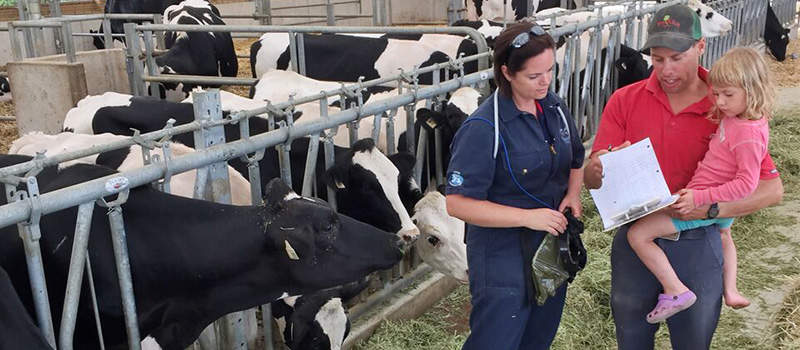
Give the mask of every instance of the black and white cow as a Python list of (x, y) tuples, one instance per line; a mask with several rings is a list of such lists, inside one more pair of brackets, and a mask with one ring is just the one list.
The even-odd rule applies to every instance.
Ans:
[[(306, 35), (304, 39), (306, 60), (306, 76), (319, 80), (328, 81), (355, 82), (362, 76), (366, 81), (398, 74), (400, 69), (411, 71), (415, 66), (424, 67), (448, 61), (452, 58), (435, 47), (411, 40), (405, 40), (363, 37), (348, 35)], [(290, 48), (288, 35), (284, 33), (266, 33), (257, 41), (252, 44), (250, 54), (252, 70), (258, 78), (270, 69), (290, 70)], [(425, 74), (420, 77), (420, 84), (432, 85), (432, 74)], [(473, 73), (470, 67), (465, 67), (465, 73)], [(448, 77), (441, 76), (442, 81)]]
[(278, 324), (285, 345), (292, 350), (336, 350), (341, 349), (342, 345), (350, 330), (350, 325), (344, 305), (369, 285), (369, 281), (365, 279), (340, 286), (316, 292), (308, 295), (288, 297), (272, 303), (272, 313)]
[[(48, 157), (72, 151), (89, 148), (127, 139), (129, 137), (110, 134), (103, 134), (95, 135), (66, 132), (55, 135), (51, 135), (35, 132), (24, 135), (13, 142), (9, 150), (9, 154), (36, 156), (37, 152), (45, 150)], [(142, 155), (142, 146), (134, 145), (122, 149), (105, 152), (63, 163), (59, 166), (64, 167), (78, 163), (102, 165), (121, 172), (140, 168), (144, 166)], [(250, 185), (243, 175), (231, 167), (228, 167), (231, 201), (232, 205), (251, 205)], [(197, 170), (191, 170), (186, 172), (173, 175), (170, 182), (171, 193), (182, 197), (193, 198)], [(171, 143), (170, 148), (171, 157), (175, 158), (192, 153), (195, 150), (179, 143)], [(157, 156), (164, 160), (162, 148), (156, 148), (151, 151), (151, 156)]]
[[(168, 51), (155, 59), (161, 74), (173, 74), (236, 77), (238, 72), (238, 62), (230, 33), (216, 32), (166, 32), (165, 41)], [(206, 0), (185, 0), (179, 4), (170, 6), (164, 11), (164, 20), (165, 24), (182, 25), (225, 25), (221, 18), (217, 9)], [(180, 101), (186, 98), (195, 85), (168, 83), (163, 85), (167, 91), (159, 90), (160, 97), (175, 101)]]
[[(335, 147), (336, 164), (326, 171), (322, 155), (318, 157), (315, 170), (317, 175), (316, 187), (320, 198), (327, 199), (327, 187), (336, 191), (339, 211), (389, 232), (393, 232), (410, 241), (416, 239), (418, 231), (411, 221), (409, 213), (414, 204), (422, 195), (413, 179), (412, 170), (415, 163), (415, 156), (405, 153), (400, 153), (387, 157), (376, 148), (374, 142), (370, 139), (358, 142), (350, 148)], [(97, 108), (94, 113), (73, 114), (70, 123), (65, 122), (65, 127), (80, 125), (74, 130), (90, 130), (86, 133), (99, 134), (106, 133), (129, 136), (133, 135), (132, 127), (144, 133), (162, 129), (169, 118), (175, 119), (177, 126), (194, 121), (193, 106), (185, 103), (175, 103), (148, 98), (134, 97), (126, 105)], [(308, 138), (302, 138), (292, 141), (290, 158), (293, 184), (298, 192), (301, 188), (308, 147)], [(263, 158), (259, 161), (262, 187), (271, 179), (280, 177), (278, 153), (274, 148), (267, 148)], [(268, 131), (268, 122), (261, 118), (249, 118), (250, 132), (254, 135)], [(240, 125), (226, 125), (224, 129), (226, 141), (240, 140)], [(236, 157), (228, 161), (231, 166), (246, 177), (249, 172), (247, 164)], [(191, 132), (173, 136), (174, 141), (193, 147), (194, 138)]]
[[(531, 13), (537, 13), (543, 10), (561, 6), (561, 0), (468, 0), (464, 0), (464, 4), (467, 10), (466, 20), (482, 20), (484, 19), (501, 22), (505, 17), (509, 21), (514, 21), (522, 19), (527, 16), (529, 4), (533, 6)], [(576, 1), (569, 0), (568, 5), (570, 9), (576, 8)], [(505, 2), (506, 9), (502, 8)], [(577, 2), (582, 4), (582, 1)]]
[(8, 102), (12, 100), (12, 97), (10, 85), (7, 78), (5, 77), (0, 76), (0, 102)]
[(774, 12), (772, 6), (768, 5), (767, 12), (767, 17), (765, 27), (764, 37), (766, 45), (770, 53), (779, 61), (784, 61), (786, 57), (786, 51), (790, 40), (789, 37), (789, 29), (784, 28)]
[(447, 213), (445, 196), (437, 191), (430, 191), (415, 205), (413, 219), (421, 233), (420, 238), (415, 243), (421, 258), (428, 264), (439, 272), (454, 278), (463, 284), (468, 284), (468, 271), (466, 245), (464, 240), (465, 228), (465, 223), (461, 220), (451, 216)]
[(0, 301), (0, 350), (15, 350), (19, 349), (34, 350), (50, 350), (54, 349), (48, 343), (42, 332), (27, 312), (8, 275), (0, 266)]
[[(135, 1), (127, 0), (109, 0), (105, 2), (104, 13), (123, 14), (162, 14), (167, 7), (180, 3), (183, 0), (139, 0)], [(111, 19), (110, 22), (111, 29), (113, 34), (119, 34), (124, 33), (123, 25), (128, 22), (141, 24), (142, 21), (133, 21), (117, 19)], [(93, 42), (94, 46), (98, 49), (103, 49), (107, 46), (102, 36), (94, 37)], [(93, 33), (105, 33), (102, 24), (98, 31), (89, 31)], [(113, 38), (124, 43), (124, 38)]]
[[(182, 350), (191, 344), (208, 324), (228, 313), (274, 301), (282, 297), (306, 293), (362, 279), (373, 271), (389, 268), (402, 258), (401, 243), (397, 237), (337, 213), (322, 201), (298, 196), (280, 180), (274, 179), (265, 188), (265, 204), (251, 207), (230, 206), (169, 195), (145, 186), (132, 189), (126, 203), (122, 205), (140, 330), (143, 340), (164, 350)], [(97, 207), (92, 218), (88, 253), (91, 258), (105, 343), (108, 348), (123, 347), (127, 344), (107, 211)], [(62, 310), (77, 209), (71, 208), (41, 217), (43, 261), (52, 310)], [(34, 314), (23, 244), (16, 234), (16, 227), (0, 228), (0, 266), (7, 271), (29, 314)], [(40, 191), (44, 193), (93, 179), (115, 175), (112, 169), (91, 165), (77, 164), (63, 169), (48, 166), (38, 176)], [(84, 278), (75, 337), (75, 349), (98, 349), (97, 339), (87, 282)], [(23, 156), (3, 155), (0, 159), (0, 168), (31, 159)], [(54, 312), (55, 329), (59, 329), (61, 313)], [(6, 198), (0, 198), (0, 205), (6, 204)]]
[(502, 32), (503, 28), (503, 23), (486, 20), (482, 20), (475, 21), (465, 20), (461, 20), (457, 21), (452, 24), (453, 27), (469, 27), (475, 29), (484, 36), (489, 47), (494, 49), (494, 43), (497, 36)]

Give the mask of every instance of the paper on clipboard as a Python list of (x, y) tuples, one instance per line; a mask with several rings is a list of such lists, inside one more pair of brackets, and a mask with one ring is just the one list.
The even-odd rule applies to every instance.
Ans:
[(599, 158), (603, 166), (603, 185), (599, 189), (589, 191), (603, 220), (604, 231), (610, 230), (659, 210), (675, 202), (680, 197), (670, 193), (649, 138), (646, 138), (624, 149), (602, 155)]

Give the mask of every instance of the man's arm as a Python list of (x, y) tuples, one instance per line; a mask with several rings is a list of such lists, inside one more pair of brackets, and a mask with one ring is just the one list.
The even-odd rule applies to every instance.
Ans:
[[(718, 217), (727, 218), (732, 218), (747, 215), (763, 208), (775, 205), (781, 202), (784, 191), (781, 179), (777, 178), (759, 181), (756, 190), (750, 195), (742, 199), (731, 202), (724, 202), (718, 203), (719, 211)], [(674, 210), (673, 217), (683, 220), (693, 220), (706, 219), (708, 210), (711, 205), (705, 205), (695, 209), (684, 215), (680, 215)]]

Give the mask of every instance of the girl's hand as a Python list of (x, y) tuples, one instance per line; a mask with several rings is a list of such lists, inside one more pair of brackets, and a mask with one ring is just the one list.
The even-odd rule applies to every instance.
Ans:
[(566, 208), (572, 208), (572, 213), (576, 218), (580, 218), (582, 213), (582, 205), (580, 199), (580, 193), (570, 194), (569, 191), (562, 201), (558, 208), (559, 212), (563, 213)]
[(689, 189), (680, 189), (677, 194), (681, 195), (677, 201), (672, 207), (680, 214), (684, 215), (689, 213), (696, 208), (695, 207), (693, 196), (693, 190)]
[(540, 209), (533, 209), (527, 210), (524, 226), (533, 230), (545, 231), (553, 235), (558, 235), (566, 230), (567, 222), (566, 217), (560, 212), (550, 209), (542, 208)]

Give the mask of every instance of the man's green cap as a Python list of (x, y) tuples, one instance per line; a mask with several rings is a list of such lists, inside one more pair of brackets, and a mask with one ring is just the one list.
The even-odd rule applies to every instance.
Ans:
[(642, 52), (649, 55), (651, 47), (665, 47), (679, 52), (683, 52), (691, 48), (694, 43), (702, 38), (702, 30), (700, 20), (696, 12), (687, 6), (682, 4), (678, 4), (661, 9), (656, 12), (651, 19), (648, 29), (648, 37), (641, 51)]

